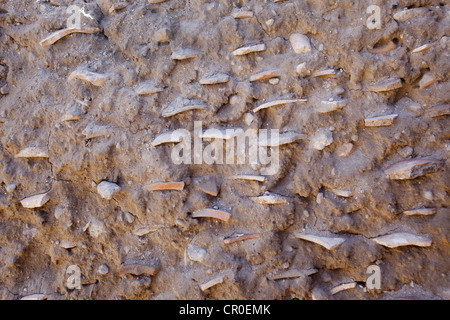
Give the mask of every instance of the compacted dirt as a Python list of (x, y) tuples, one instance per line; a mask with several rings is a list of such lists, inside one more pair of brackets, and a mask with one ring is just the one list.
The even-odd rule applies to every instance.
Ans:
[[(113, 0), (60, 0), (44, 1), (0, 0), (0, 299), (88, 299), (449, 299), (449, 193), (450, 9), (448, 1), (426, 0), (353, 1), (349, 0), (215, 0), (119, 1)], [(264, 164), (173, 163), (174, 142), (154, 143), (158, 136), (181, 128), (193, 133), (195, 121), (202, 121), (202, 128), (278, 129), (282, 133), (299, 134), (279, 147), (279, 169), (266, 175)], [(72, 27), (78, 14), (81, 26), (60, 39), (52, 33)], [(264, 103), (288, 99), (296, 101), (254, 111)], [(236, 179), (235, 175), (251, 175), (253, 180)], [(262, 203), (264, 194), (276, 203)], [(201, 217), (216, 212), (220, 217)]]

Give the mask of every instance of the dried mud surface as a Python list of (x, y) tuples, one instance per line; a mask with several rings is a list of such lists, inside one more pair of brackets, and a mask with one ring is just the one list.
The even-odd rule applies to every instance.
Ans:
[[(450, 99), (450, 15), (448, 2), (431, 0), (343, 1), (288, 0), (284, 1), (170, 0), (152, 5), (146, 1), (44, 1), (0, 0), (0, 259), (0, 299), (19, 299), (36, 293), (52, 299), (449, 299), (449, 160), (450, 140), (448, 112), (434, 117), (433, 108), (448, 104)], [(263, 182), (230, 180), (225, 177), (238, 174), (260, 175), (260, 165), (174, 165), (171, 160), (172, 143), (152, 147), (152, 142), (159, 134), (181, 128), (193, 131), (194, 121), (203, 121), (203, 126), (273, 129), (303, 133), (307, 138), (280, 147), (280, 170)], [(441, 160), (443, 166), (410, 180), (390, 180), (384, 171), (391, 165), (404, 160), (427, 157)], [(99, 27), (100, 31), (92, 34), (73, 33), (46, 47), (39, 43), (53, 32), (66, 27), (68, 5), (80, 6), (92, 17), (81, 16), (82, 27)], [(402, 231), (431, 238), (432, 245), (389, 248), (376, 243), (372, 238)], [(179, 98), (205, 102), (207, 110), (194, 110), (164, 118), (161, 112)], [(346, 241), (332, 250), (294, 236), (299, 232), (343, 237)], [(250, 125), (245, 120), (255, 107), (272, 100), (305, 97), (309, 101), (266, 109), (254, 114)], [(82, 68), (108, 77), (100, 87), (79, 79), (68, 80), (73, 71)], [(192, 217), (193, 211), (214, 207), (232, 214), (228, 221)], [(296, 54), (289, 40), (292, 33), (304, 34), (310, 39), (312, 52)], [(288, 204), (262, 205), (249, 199), (267, 191), (289, 198)], [(382, 29), (367, 29), (367, 6), (374, 4), (381, 6)], [(143, 186), (164, 181), (185, 181), (183, 191), (147, 191)], [(217, 196), (206, 194), (194, 186), (195, 178), (214, 177), (219, 187)], [(50, 200), (41, 207), (29, 209), (20, 204), (25, 197), (48, 192)], [(381, 272), (381, 289), (367, 290), (368, 266), (379, 265)], [(96, 186), (103, 181), (113, 182), (122, 188), (110, 200), (100, 197)], [(347, 99), (346, 107), (326, 114), (317, 111), (322, 100)], [(398, 114), (391, 126), (365, 127), (365, 118)], [(81, 271), (81, 289), (67, 288), (68, 266), (77, 265)], [(333, 142), (321, 150), (313, 149), (308, 141), (325, 129)], [(391, 79), (401, 79), (402, 88), (376, 93), (369, 86)], [(23, 158), (15, 156), (28, 147), (46, 148), (49, 158)], [(249, 81), (251, 75), (278, 68), (280, 81)], [(229, 74), (229, 82), (203, 86), (198, 80), (217, 73)], [(135, 89), (146, 80), (164, 90), (150, 95), (138, 95)], [(265, 43), (266, 50), (241, 56), (231, 54), (240, 47)], [(226, 245), (223, 239), (235, 233), (257, 234), (261, 236)], [(405, 8), (423, 8), (405, 21), (397, 21), (392, 16)], [(192, 49), (196, 57), (185, 60), (172, 60), (172, 53)], [(405, 215), (406, 210), (435, 207), (434, 215)], [(136, 262), (142, 275), (128, 274), (120, 267)], [(222, 274), (223, 282), (203, 291), (200, 286)], [(244, 9), (253, 12), (252, 18), (234, 18), (233, 12)], [(335, 76), (312, 77), (313, 72), (334, 68)], [(332, 294), (338, 285), (354, 282), (356, 287)], [(373, 52), (392, 41), (396, 48), (384, 53)], [(426, 73), (435, 79), (429, 86), (419, 84)], [(350, 191), (351, 197), (336, 196), (336, 190)], [(343, 158), (341, 152), (352, 143), (352, 152)], [(433, 44), (425, 51), (411, 52), (424, 44)], [(281, 279), (275, 276), (285, 272), (298, 275)], [(296, 66), (305, 62), (305, 69), (299, 74)]]

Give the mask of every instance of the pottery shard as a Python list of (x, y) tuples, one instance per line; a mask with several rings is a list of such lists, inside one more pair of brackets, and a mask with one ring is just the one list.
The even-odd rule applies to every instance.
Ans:
[(91, 27), (89, 28), (67, 28), (59, 30), (51, 34), (40, 42), (41, 46), (46, 46), (54, 44), (56, 42), (62, 38), (73, 33), (80, 33), (91, 34), (99, 32), (100, 30), (99, 28)]
[(253, 12), (248, 10), (237, 10), (233, 12), (232, 13), (232, 17), (236, 19), (251, 18), (253, 17)]
[(218, 284), (220, 284), (224, 282), (225, 280), (225, 274), (222, 274), (208, 281), (207, 282), (200, 285), (200, 289), (203, 291), (204, 291)]
[(308, 37), (302, 34), (296, 33), (295, 33), (290, 36), (290, 42), (293, 49), (295, 53), (300, 54), (307, 53), (311, 52), (311, 46), (310, 41)]
[(189, 135), (189, 132), (185, 131), (170, 131), (172, 132), (167, 132), (159, 135), (153, 140), (152, 145), (152, 146), (156, 146), (167, 143), (178, 143), (180, 142)]
[(417, 235), (409, 233), (403, 232), (398, 232), (400, 233), (395, 233), (378, 237), (372, 239), (377, 243), (386, 247), (390, 248), (394, 248), (402, 246), (409, 246), (409, 245), (413, 246), (428, 247), (432, 245), (432, 240), (429, 236)]
[(278, 194), (273, 193), (269, 192), (267, 192), (263, 194), (265, 195), (250, 197), (250, 199), (254, 202), (260, 204), (267, 205), (271, 205), (288, 204), (288, 198), (285, 197)]
[(385, 44), (374, 48), (369, 50), (370, 53), (375, 54), (384, 54), (389, 52), (397, 48), (397, 46), (393, 41), (389, 41), (389, 42)]
[(161, 3), (167, 1), (165, 0), (149, 0), (147, 1), (151, 4), (156, 4)]
[(213, 196), (217, 196), (219, 191), (218, 185), (215, 177), (211, 176), (207, 176), (203, 177), (193, 178), (193, 185), (196, 189)]
[(437, 208), (421, 208), (417, 209), (413, 209), (407, 210), (403, 212), (404, 214), (409, 216), (416, 215), (425, 215), (423, 216), (433, 215), (437, 213)]
[(435, 117), (446, 116), (450, 115), (450, 104), (443, 104), (445, 105), (441, 105), (430, 107), (431, 108), (427, 109), (427, 113), (432, 117), (434, 118)]
[(293, 268), (288, 270), (287, 270), (267, 277), (268, 280), (276, 280), (289, 279), (309, 276), (318, 272), (318, 270), (313, 268), (311, 269), (305, 269), (305, 270)]
[(108, 80), (108, 76), (106, 75), (93, 72), (84, 69), (80, 69), (74, 71), (69, 75), (68, 80), (79, 79), (90, 83), (95, 86), (100, 87)]
[(255, 45), (242, 47), (233, 51), (233, 55), (238, 56), (246, 55), (251, 53), (260, 52), (266, 50), (266, 48), (265, 44), (257, 44), (259, 45)]
[(243, 234), (237, 233), (239, 234), (234, 234), (224, 239), (224, 243), (227, 244), (231, 244), (237, 242), (251, 239), (255, 239), (260, 237), (260, 235), (259, 233), (249, 234)]
[(120, 267), (119, 271), (121, 275), (128, 274), (139, 276), (144, 275), (155, 276), (159, 270), (159, 268), (155, 268), (154, 266), (144, 265), (146, 264), (130, 263), (125, 263), (120, 266)]
[(105, 199), (110, 200), (121, 190), (121, 187), (114, 183), (107, 181), (103, 181), (97, 185), (97, 191), (101, 197)]
[(265, 103), (253, 109), (254, 114), (255, 113), (263, 109), (269, 108), (272, 107), (276, 107), (287, 104), (292, 103), (306, 102), (309, 100), (305, 99), (279, 99), (281, 100), (277, 100)]
[(21, 300), (46, 300), (48, 297), (48, 295), (44, 294), (34, 294), (26, 296), (25, 296), (20, 299)]
[(142, 83), (135, 89), (135, 90), (138, 95), (149, 95), (161, 92), (163, 91), (163, 88), (158, 87), (154, 85), (151, 81), (147, 81)]
[(266, 182), (267, 179), (263, 176), (249, 175), (234, 175), (230, 176), (226, 179), (237, 180), (244, 180), (251, 181)]
[(330, 295), (334, 295), (342, 291), (352, 289), (356, 287), (357, 283), (355, 282), (351, 282), (349, 283), (344, 283), (335, 287), (331, 289), (330, 293), (332, 294)]
[(316, 71), (310, 76), (313, 77), (320, 77), (333, 76), (337, 73), (336, 72), (334, 69), (325, 69), (323, 70)]
[(228, 82), (230, 78), (228, 74), (218, 73), (220, 74), (216, 74), (200, 79), (199, 83), (203, 85), (209, 85), (220, 84)]
[(16, 158), (47, 158), (49, 157), (49, 153), (47, 148), (45, 147), (29, 147), (20, 151), (16, 156)]
[(258, 142), (258, 146), (269, 147), (277, 147), (283, 145), (289, 144), (299, 140), (304, 140), (308, 138), (305, 134), (294, 132), (290, 132), (280, 133), (278, 139), (274, 139), (273, 137), (261, 136)]
[(253, 75), (250, 77), (250, 81), (252, 82), (256, 81), (265, 80), (273, 78), (280, 77), (281, 73), (282, 72), (278, 69), (274, 69), (272, 70), (264, 71)]
[(343, 108), (347, 106), (347, 100), (324, 100), (326, 101), (322, 101), (320, 106), (318, 107), (317, 111), (320, 113), (327, 113), (342, 109)]
[(37, 208), (41, 207), (49, 201), (50, 199), (49, 193), (42, 193), (44, 194), (39, 194), (25, 198), (26, 199), (21, 200), (21, 205), (25, 208)]
[(226, 222), (230, 219), (231, 215), (231, 214), (224, 211), (213, 209), (206, 208), (204, 209), (197, 210), (192, 213), (192, 217), (197, 218), (202, 217), (206, 217), (218, 219)]
[(208, 106), (203, 102), (195, 100), (179, 99), (175, 101), (166, 108), (163, 110), (162, 115), (164, 117), (169, 117), (182, 113), (194, 110), (206, 110)]
[(174, 51), (172, 54), (172, 59), (175, 60), (183, 60), (196, 58), (199, 53), (197, 50), (189, 49), (179, 49), (181, 50)]
[(156, 183), (148, 185), (147, 185), (143, 188), (148, 191), (159, 191), (172, 190), (176, 190), (180, 191), (184, 189), (185, 182), (162, 182), (160, 183)]
[(365, 126), (368, 127), (373, 127), (388, 126), (392, 125), (394, 121), (398, 116), (398, 114), (392, 114), (390, 115), (380, 116), (368, 118), (365, 119)]
[(312, 234), (297, 233), (296, 232), (295, 237), (318, 244), (329, 250), (332, 250), (337, 247), (341, 245), (345, 240), (344, 238), (338, 237), (330, 237), (314, 235)]
[(434, 75), (429, 72), (425, 73), (419, 82), (419, 85), (420, 89), (423, 89), (428, 87), (437, 82), (437, 80), (434, 76)]
[(401, 180), (414, 179), (421, 176), (426, 174), (435, 172), (444, 165), (443, 161), (438, 159), (432, 158), (416, 158), (399, 162), (394, 164), (390, 166), (384, 171), (388, 178), (392, 180)]
[(371, 91), (376, 92), (382, 92), (394, 90), (402, 87), (402, 83), (401, 79), (388, 79), (390, 80), (383, 81), (376, 84), (370, 85), (366, 88)]
[(82, 132), (86, 139), (91, 139), (100, 137), (108, 135), (110, 131), (108, 126), (98, 125), (90, 123), (86, 127)]

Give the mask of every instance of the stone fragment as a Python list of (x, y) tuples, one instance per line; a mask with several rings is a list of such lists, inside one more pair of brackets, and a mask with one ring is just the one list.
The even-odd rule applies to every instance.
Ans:
[(224, 211), (213, 209), (206, 208), (204, 209), (197, 210), (192, 213), (192, 217), (195, 218), (205, 217), (218, 219), (226, 222), (230, 219), (231, 215), (230, 213)]
[(184, 189), (185, 183), (183, 182), (162, 182), (158, 183), (155, 183), (144, 186), (144, 189), (148, 191), (159, 191), (172, 190), (176, 190), (180, 191)]
[(245, 46), (237, 49), (233, 51), (233, 55), (238, 56), (246, 55), (252, 53), (265, 51), (266, 49), (266, 48), (265, 44), (259, 44), (257, 45)]
[(251, 175), (234, 175), (227, 177), (227, 179), (236, 180), (244, 180), (251, 181), (266, 182), (267, 179), (263, 176)]
[(201, 263), (205, 261), (207, 254), (208, 253), (206, 249), (195, 244), (190, 243), (188, 246), (187, 253), (190, 260), (199, 262)]
[(437, 82), (437, 80), (432, 73), (428, 72), (426, 72), (423, 76), (419, 82), (419, 85), (420, 89), (423, 89), (428, 87)]
[(275, 85), (279, 84), (280, 80), (279, 78), (271, 78), (273, 79), (269, 79), (269, 83), (273, 85)]
[(374, 127), (389, 126), (393, 124), (395, 119), (398, 117), (398, 114), (390, 114), (392, 115), (387, 115), (374, 117), (366, 118), (365, 121), (365, 126), (368, 127)]
[(383, 45), (369, 49), (369, 52), (373, 54), (385, 54), (397, 48), (397, 46), (393, 41), (389, 41), (389, 42)]
[(318, 244), (322, 246), (328, 250), (332, 250), (336, 248), (342, 244), (345, 240), (345, 238), (339, 237), (330, 237), (322, 236), (311, 234), (299, 233), (295, 233), (294, 236), (300, 239), (312, 242)]
[(352, 289), (356, 287), (357, 283), (355, 282), (351, 282), (349, 283), (344, 283), (335, 287), (331, 289), (330, 293), (332, 294), (330, 295), (334, 295), (342, 291)]
[(427, 114), (434, 118), (437, 117), (446, 116), (450, 115), (450, 104), (444, 104), (442, 105), (434, 106), (427, 109)]
[(297, 64), (296, 70), (297, 74), (301, 77), (305, 77), (311, 74), (310, 70), (306, 67), (306, 63), (304, 62), (298, 65)]
[(413, 154), (414, 150), (412, 147), (408, 146), (405, 147), (400, 149), (397, 152), (401, 157), (406, 158), (407, 158)]
[(7, 193), (11, 193), (15, 191), (17, 187), (17, 184), (13, 183), (9, 184), (5, 187), (5, 189)]
[(319, 77), (330, 76), (334, 76), (336, 73), (337, 72), (333, 69), (326, 69), (322, 70), (316, 71), (310, 76), (313, 77)]
[(103, 274), (101, 275), (106, 275), (109, 271), (109, 267), (105, 264), (101, 264), (103, 265), (100, 265), (98, 269), (98, 273)]
[(156, 86), (150, 81), (146, 81), (137, 86), (135, 90), (138, 95), (150, 95), (158, 93), (163, 91), (165, 89)]
[(40, 42), (40, 45), (44, 47), (45, 46), (51, 45), (53, 44), (62, 38), (73, 33), (78, 33), (91, 34), (95, 33), (100, 32), (99, 28), (92, 27), (89, 27), (85, 28), (67, 28), (59, 30), (51, 34)]
[(0, 88), (0, 94), (5, 95), (9, 94), (10, 90), (8, 84), (5, 85)]
[(216, 178), (213, 176), (205, 176), (203, 177), (194, 178), (193, 181), (193, 185), (196, 189), (213, 196), (217, 196), (219, 192), (219, 190)]
[(114, 183), (107, 181), (101, 181), (97, 186), (97, 191), (101, 197), (105, 199), (110, 200), (121, 190), (121, 187)]
[(295, 53), (300, 54), (307, 53), (311, 52), (311, 46), (310, 41), (308, 37), (302, 34), (296, 33), (295, 33), (290, 36), (290, 42), (293, 49)]
[(314, 268), (310, 269), (301, 269), (294, 268), (272, 275), (268, 276), (267, 279), (273, 281), (275, 280), (290, 279), (309, 276), (318, 272), (318, 270)]
[(315, 135), (311, 138), (310, 143), (311, 147), (314, 149), (319, 150), (319, 151), (332, 144), (334, 140), (333, 137), (332, 133), (330, 130), (322, 128), (323, 129), (318, 130)]
[(194, 110), (207, 110), (208, 105), (201, 101), (195, 100), (181, 99), (177, 99), (171, 104), (163, 110), (162, 115), (164, 117), (169, 117), (182, 113)]
[(209, 85), (220, 84), (228, 82), (230, 79), (229, 74), (219, 73), (217, 74), (216, 74), (200, 79), (199, 83), (203, 85)]
[(290, 132), (280, 133), (278, 139), (273, 139), (273, 137), (264, 136), (260, 136), (258, 143), (258, 146), (269, 147), (277, 147), (283, 145), (289, 144), (299, 140), (303, 140), (307, 138), (305, 134), (289, 131)]
[(269, 19), (264, 23), (269, 27), (273, 26), (273, 25), (275, 21), (272, 17), (271, 19)]
[(248, 10), (244, 10), (240, 9), (242, 10), (236, 10), (232, 12), (232, 17), (236, 19), (251, 18), (253, 17), (253, 12)]
[(77, 245), (76, 243), (69, 240), (63, 239), (60, 243), (60, 247), (66, 249), (71, 249), (76, 247)]
[(47, 148), (45, 147), (27, 147), (19, 152), (15, 157), (18, 158), (47, 158), (49, 157), (49, 153)]
[(165, 43), (170, 42), (170, 30), (167, 28), (161, 28), (156, 31), (154, 35), (155, 41), (157, 41), (159, 43)]
[(367, 86), (368, 91), (379, 92), (384, 92), (394, 90), (402, 87), (402, 83), (401, 79), (388, 79), (390, 80), (385, 80), (375, 84)]
[(47, 300), (48, 296), (49, 295), (43, 294), (30, 294), (32, 295), (25, 296), (20, 299), (20, 300), (24, 300), (28, 301), (33, 300)]
[(25, 208), (37, 208), (41, 207), (49, 201), (50, 199), (49, 193), (41, 193), (43, 194), (39, 194), (25, 198), (26, 199), (21, 200), (21, 205)]
[(151, 4), (156, 4), (161, 3), (167, 1), (165, 0), (149, 0), (147, 1)]
[(437, 213), (437, 208), (421, 208), (417, 209), (413, 209), (407, 210), (403, 212), (404, 214), (409, 216), (418, 215), (425, 215), (423, 216), (433, 215)]
[(256, 203), (266, 205), (271, 205), (288, 204), (288, 198), (285, 197), (278, 194), (273, 193), (269, 192), (265, 192), (263, 195), (250, 197), (251, 200)]
[(237, 242), (251, 239), (255, 239), (260, 237), (260, 233), (248, 234), (237, 233), (225, 238), (224, 239), (224, 243), (227, 244), (231, 244)]
[(320, 106), (316, 110), (320, 113), (327, 113), (339, 110), (347, 106), (347, 100), (339, 100), (329, 99), (331, 100), (326, 100), (322, 101)]
[(404, 22), (412, 18), (416, 18), (425, 15), (428, 10), (428, 9), (424, 7), (420, 7), (420, 8), (403, 9), (403, 10), (397, 12), (392, 16), (395, 20), (400, 22)]
[(418, 177), (422, 176), (428, 173), (434, 173), (444, 165), (444, 162), (441, 160), (433, 158), (416, 158), (412, 159), (406, 160), (391, 165), (384, 171), (388, 178), (392, 180), (399, 180), (414, 179)]
[(409, 246), (409, 245), (413, 246), (428, 247), (432, 245), (432, 240), (429, 236), (417, 235), (409, 233), (403, 232), (395, 233), (378, 237), (372, 239), (377, 243), (386, 247), (390, 248), (394, 248), (402, 246)]
[(157, 146), (162, 144), (171, 143), (178, 143), (182, 141), (183, 139), (189, 135), (189, 132), (185, 131), (170, 131), (172, 132), (167, 132), (159, 135), (153, 140), (152, 145), (153, 146)]
[(135, 263), (125, 263), (120, 266), (119, 273), (123, 275), (125, 274), (129, 274), (133, 275), (138, 276), (144, 275), (155, 276), (159, 270), (160, 269), (150, 265)]
[(172, 57), (173, 60), (181, 60), (192, 59), (197, 57), (199, 53), (197, 50), (186, 48), (188, 49), (181, 49), (173, 52), (171, 57)]
[(351, 143), (345, 143), (341, 145), (336, 149), (336, 152), (339, 157), (348, 157), (351, 153), (353, 151), (354, 145)]
[(262, 104), (259, 106), (253, 109), (254, 114), (255, 113), (263, 109), (269, 108), (272, 107), (276, 107), (287, 104), (292, 103), (306, 102), (309, 100), (305, 99), (279, 99), (281, 100), (276, 100)]
[(281, 76), (281, 71), (278, 69), (272, 69), (274, 70), (270, 70), (258, 73), (251, 76), (250, 79), (251, 82), (265, 80), (273, 78), (276, 78)]
[(95, 86), (100, 87), (109, 79), (108, 75), (97, 73), (84, 69), (81, 68), (74, 71), (69, 75), (68, 80), (79, 79), (87, 82)]

